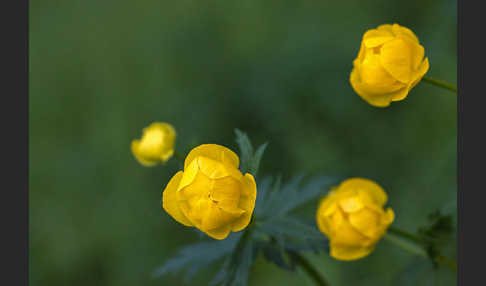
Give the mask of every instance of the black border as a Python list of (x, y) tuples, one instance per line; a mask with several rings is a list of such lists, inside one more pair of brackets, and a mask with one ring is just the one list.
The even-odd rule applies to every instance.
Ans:
[(2, 80), (2, 110), (1, 114), (2, 124), (2, 163), (4, 167), (2, 171), (3, 185), (0, 212), (2, 231), (2, 252), (3, 268), (0, 285), (28, 285), (29, 279), (29, 244), (28, 205), (28, 132), (29, 107), (28, 102), (28, 73), (29, 61), (28, 46), (29, 42), (28, 35), (29, 24), (28, 19), (28, 10), (29, 4), (28, 0), (1, 1), (0, 10), (2, 15), (0, 17), (3, 53), (1, 68), (3, 69)]
[(486, 115), (484, 100), (486, 96), (485, 87), (486, 82), (484, 68), (486, 63), (484, 55), (486, 48), (484, 37), (484, 9), (480, 8), (481, 1), (472, 1), (458, 0), (458, 99), (457, 103), (458, 119), (458, 222), (458, 285), (484, 285), (485, 275), (484, 267), (486, 235), (484, 228), (484, 219), (486, 209), (484, 195), (486, 191), (484, 186), (486, 153), (486, 139), (484, 135), (485, 113)]

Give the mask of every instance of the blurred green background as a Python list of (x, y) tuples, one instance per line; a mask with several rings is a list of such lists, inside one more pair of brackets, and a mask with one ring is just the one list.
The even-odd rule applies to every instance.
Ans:
[[(286, 179), (299, 173), (368, 177), (380, 183), (389, 194), (389, 204), (396, 212), (394, 226), (413, 231), (425, 223), (427, 214), (438, 208), (456, 216), (456, 94), (425, 83), (418, 84), (404, 101), (398, 102), (385, 109), (374, 108), (358, 97), (351, 88), (348, 78), (364, 32), (381, 24), (396, 22), (412, 29), (420, 38), (431, 64), (428, 75), (456, 83), (457, 41), (456, 0), (367, 1), (257, 1), (188, 0), (166, 1), (32, 0), (30, 7), (30, 285), (182, 285), (183, 273), (153, 280), (151, 272), (184, 245), (199, 239), (195, 232), (175, 222), (161, 208), (162, 189), (179, 166), (174, 158), (164, 166), (145, 168), (137, 163), (130, 152), (130, 140), (140, 137), (142, 128), (154, 121), (168, 121), (178, 129), (177, 147), (182, 151), (191, 143), (218, 143), (237, 150), (233, 129), (237, 127), (247, 132), (255, 144), (270, 141), (261, 168), (262, 175), (282, 173)], [(455, 285), (456, 275), (447, 269), (433, 270), (430, 264), (382, 240), (371, 256), (354, 262), (340, 262), (325, 255), (308, 255), (332, 285)], [(250, 285), (304, 285), (305, 274), (286, 273), (258, 257), (250, 275)], [(190, 285), (207, 285), (216, 268), (212, 267), (194, 277)], [(304, 208), (311, 217), (317, 206), (315, 202)], [(454, 240), (445, 254), (456, 257)]]

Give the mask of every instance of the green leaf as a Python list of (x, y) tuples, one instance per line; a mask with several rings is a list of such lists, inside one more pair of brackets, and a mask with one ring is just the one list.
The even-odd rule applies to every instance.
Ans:
[(243, 173), (249, 173), (256, 177), (258, 172), (262, 156), (268, 144), (269, 143), (265, 143), (259, 146), (255, 152), (252, 143), (247, 134), (242, 131), (238, 129), (235, 129), (236, 141), (239, 147), (240, 151), (240, 168)]
[(244, 174), (245, 173), (248, 172), (253, 156), (253, 147), (249, 138), (246, 133), (245, 133), (238, 129), (235, 129), (236, 137), (236, 141), (240, 149), (240, 168)]
[(155, 270), (153, 274), (154, 277), (159, 277), (168, 273), (172, 273), (183, 270), (185, 268), (191, 269), (188, 274), (189, 278), (194, 274), (202, 267), (204, 267), (213, 262), (232, 252), (241, 236), (241, 233), (234, 233), (224, 240), (218, 241), (207, 241), (191, 244), (182, 248), (176, 256), (167, 260), (164, 264)]
[(257, 216), (262, 219), (285, 215), (303, 204), (326, 194), (329, 188), (339, 182), (340, 178), (324, 176), (318, 176), (311, 178), (304, 184), (301, 184), (305, 176), (299, 175), (294, 177), (280, 189), (281, 183), (280, 178), (278, 178), (272, 183), (272, 178), (266, 177), (258, 187), (258, 195), (263, 197), (258, 200), (257, 198), (256, 212)]
[(452, 215), (444, 215), (438, 210), (428, 215), (428, 224), (419, 228), (418, 230), (418, 234), (424, 242), (424, 246), (426, 250), (428, 255), (433, 261), (435, 266), (438, 266), (436, 259), (437, 257), (441, 256), (441, 251), (447, 244), (449, 242), (454, 231), (453, 220)]
[(220, 270), (209, 285), (234, 286), (247, 286), (249, 273), (252, 264), (258, 250), (257, 246), (254, 241), (251, 229), (246, 229), (243, 235), (236, 246), (231, 257), (226, 259)]
[(291, 255), (289, 255), (282, 240), (273, 239), (271, 242), (264, 243), (261, 247), (264, 256), (268, 261), (272, 262), (277, 266), (285, 270), (290, 271), (295, 271), (295, 261)]
[(265, 150), (268, 145), (268, 143), (263, 143), (265, 144), (260, 145), (254, 154), (251, 160), (250, 164), (249, 173), (254, 175), (255, 177), (258, 173), (259, 168), (261, 160), (261, 159)]

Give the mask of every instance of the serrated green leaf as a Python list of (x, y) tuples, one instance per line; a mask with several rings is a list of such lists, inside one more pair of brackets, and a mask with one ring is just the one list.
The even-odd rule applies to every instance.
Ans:
[(260, 145), (253, 155), (250, 164), (249, 173), (255, 176), (258, 174), (259, 168), (261, 161), (261, 159), (265, 150), (268, 145), (268, 143), (263, 143), (265, 144)]
[(269, 143), (265, 143), (259, 146), (255, 152), (252, 143), (247, 134), (242, 131), (238, 129), (235, 129), (236, 141), (239, 147), (240, 151), (240, 168), (243, 173), (249, 173), (256, 177), (258, 173), (259, 168), (263, 154), (268, 144)]
[(236, 139), (236, 141), (239, 147), (240, 151), (240, 168), (243, 173), (245, 173), (249, 171), (253, 157), (253, 147), (249, 138), (246, 133), (238, 129), (235, 129)]
[(232, 256), (225, 261), (222, 267), (213, 280), (209, 285), (234, 286), (247, 286), (249, 271), (256, 255), (257, 248), (253, 238), (251, 230), (247, 229), (239, 241), (234, 250)]
[(303, 204), (326, 194), (329, 188), (333, 185), (338, 183), (340, 178), (324, 176), (317, 176), (310, 179), (305, 184), (301, 184), (304, 178), (303, 174), (294, 177), (282, 187), (279, 191), (281, 182), (277, 179), (273, 184), (272, 191), (268, 191), (269, 186), (265, 185), (263, 191), (265, 194), (259, 206), (259, 216), (263, 218), (285, 215)]
[[(191, 269), (195, 268), (196, 271), (202, 267), (204, 267), (230, 253), (235, 247), (241, 235), (240, 233), (235, 233), (224, 240), (218, 241), (207, 241), (195, 243), (184, 247), (180, 250), (176, 256), (169, 259), (160, 267), (154, 271), (153, 276), (155, 277), (159, 277), (168, 273), (180, 271), (187, 267)], [(188, 274), (195, 274), (194, 269), (193, 271)]]
[(294, 217), (290, 216), (284, 216), (282, 217), (275, 217), (267, 220), (259, 227), (262, 231), (275, 236), (284, 236), (294, 238), (297, 240), (312, 239), (320, 239), (325, 236), (319, 231), (315, 225), (309, 225), (304, 223), (300, 220)]

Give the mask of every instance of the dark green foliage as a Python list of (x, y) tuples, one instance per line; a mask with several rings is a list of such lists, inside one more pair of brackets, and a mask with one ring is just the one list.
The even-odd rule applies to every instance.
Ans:
[(442, 256), (441, 250), (449, 241), (454, 231), (453, 222), (452, 216), (448, 215), (444, 215), (438, 210), (428, 215), (428, 224), (419, 228), (418, 233), (427, 252), (429, 256), (432, 260), (435, 266), (438, 266), (437, 259)]
[(243, 173), (249, 173), (256, 177), (260, 164), (261, 159), (266, 148), (269, 143), (265, 143), (259, 146), (255, 152), (251, 142), (246, 133), (245, 133), (238, 129), (235, 129), (236, 137), (236, 141), (239, 146), (240, 150), (240, 168)]
[(258, 249), (255, 244), (251, 227), (249, 227), (244, 231), (243, 235), (236, 246), (231, 256), (226, 259), (222, 267), (211, 283), (211, 285), (232, 286), (246, 286), (248, 282), (249, 271), (258, 251)]
[(239, 240), (241, 233), (232, 233), (229, 237), (224, 240), (218, 241), (217, 240), (211, 241), (205, 241), (192, 244), (184, 247), (179, 251), (178, 255), (168, 260), (160, 267), (154, 271), (153, 276), (158, 277), (168, 273), (173, 273), (181, 270), (184, 268), (190, 269), (187, 276), (193, 276), (188, 274), (195, 274), (201, 267), (205, 267), (209, 264), (221, 258), (227, 254), (233, 251)]
[(256, 210), (259, 217), (272, 217), (285, 215), (303, 204), (326, 194), (331, 186), (336, 184), (341, 180), (339, 178), (324, 176), (318, 176), (311, 178), (304, 184), (301, 184), (305, 176), (299, 175), (293, 178), (280, 189), (281, 181), (280, 176), (272, 183), (272, 178), (268, 177), (264, 179), (258, 189), (259, 200), (257, 202)]

